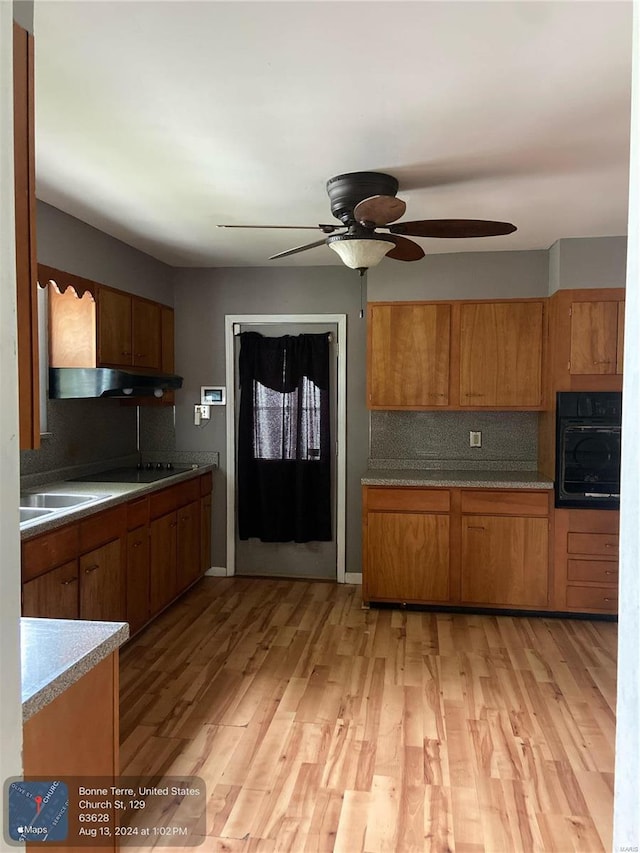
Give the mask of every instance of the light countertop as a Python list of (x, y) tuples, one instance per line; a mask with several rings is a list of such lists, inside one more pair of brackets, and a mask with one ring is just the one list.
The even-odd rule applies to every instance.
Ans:
[(369, 469), (361, 481), (362, 485), (373, 486), (411, 486), (434, 487), (480, 488), (523, 489), (553, 489), (554, 482), (537, 471), (507, 470), (455, 470), (433, 469)]
[(68, 523), (84, 518), (97, 512), (126, 502), (130, 500), (177, 484), (203, 475), (209, 471), (215, 470), (216, 465), (206, 464), (184, 470), (178, 470), (172, 475), (152, 483), (84, 482), (59, 480), (28, 489), (23, 489), (24, 493), (35, 492), (39, 493), (91, 495), (96, 496), (95, 500), (30, 521), (20, 524), (21, 539), (25, 540), (49, 531)]
[(126, 641), (129, 635), (129, 625), (124, 622), (94, 622), (77, 620), (21, 618), (21, 647), (23, 723), (28, 720), (57, 697)]

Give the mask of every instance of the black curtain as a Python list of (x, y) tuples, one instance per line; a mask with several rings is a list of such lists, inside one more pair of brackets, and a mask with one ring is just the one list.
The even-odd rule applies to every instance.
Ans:
[(240, 394), (238, 455), (238, 522), (240, 539), (258, 538), (266, 542), (288, 542), (331, 541), (331, 467), (329, 425), (329, 336), (325, 334), (305, 334), (297, 336), (265, 337), (255, 332), (241, 333), (239, 366)]

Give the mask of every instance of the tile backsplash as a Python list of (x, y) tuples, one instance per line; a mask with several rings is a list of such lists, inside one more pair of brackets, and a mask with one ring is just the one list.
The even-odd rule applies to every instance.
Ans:
[(20, 472), (23, 486), (30, 487), (52, 479), (65, 479), (82, 474), (124, 465), (134, 465), (138, 462), (170, 462), (175, 465), (218, 464), (218, 453), (213, 451), (176, 451), (176, 443), (173, 406), (123, 406), (119, 400), (99, 399), (49, 400), (47, 406), (47, 433), (42, 437), (40, 450), (20, 451)]
[(40, 450), (20, 451), (20, 472), (22, 476), (84, 465), (124, 457), (137, 452), (136, 408), (122, 406), (118, 400), (101, 399), (77, 400), (49, 400), (47, 408), (47, 433), (42, 437)]
[[(436, 412), (376, 411), (370, 413), (370, 468), (440, 468), (445, 469), (506, 467), (522, 470), (535, 470), (537, 466), (537, 445), (538, 415), (534, 412)], [(480, 431), (482, 435), (482, 447), (469, 447), (469, 431)]]

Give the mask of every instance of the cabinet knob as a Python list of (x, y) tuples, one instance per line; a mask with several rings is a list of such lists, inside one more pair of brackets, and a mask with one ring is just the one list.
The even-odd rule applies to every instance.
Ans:
[(605, 543), (604, 546), (606, 548), (615, 548), (617, 547), (617, 543)]
[(129, 351), (123, 351), (122, 350), (121, 355), (126, 356), (131, 355), (131, 352)]
[(137, 548), (141, 546), (142, 542), (140, 540), (133, 543), (132, 547), (135, 548)]
[(73, 577), (68, 579), (61, 582), (61, 585), (66, 586), (74, 583), (77, 582), (77, 577)]
[(170, 527), (173, 528), (177, 527), (177, 522), (172, 522), (171, 524), (170, 522)]
[(93, 572), (100, 568), (99, 564), (94, 564), (90, 566), (89, 566), (85, 569), (85, 573), (88, 574)]

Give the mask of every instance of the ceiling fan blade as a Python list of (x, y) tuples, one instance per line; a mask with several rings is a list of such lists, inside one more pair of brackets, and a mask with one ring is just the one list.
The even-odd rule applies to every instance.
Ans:
[(354, 209), (354, 218), (359, 222), (363, 222), (372, 223), (377, 226), (383, 226), (395, 221), (403, 215), (406, 209), (406, 205), (404, 201), (393, 196), (383, 195), (376, 195), (365, 199), (358, 203)]
[(425, 253), (421, 246), (411, 240), (398, 236), (393, 235), (393, 241), (397, 244), (395, 248), (386, 254), (387, 259), (388, 258), (404, 261), (417, 261), (424, 257)]
[(442, 219), (438, 220), (426, 220), (397, 223), (389, 226), (389, 230), (395, 234), (423, 237), (450, 238), (466, 238), (504, 235), (509, 234), (517, 230), (516, 226), (510, 223), (494, 221), (466, 219)]
[(338, 229), (344, 227), (343, 225), (321, 224), (314, 226), (292, 226), (270, 225), (243, 225), (219, 224), (215, 227), (222, 228), (264, 229), (307, 230), (315, 230), (319, 229), (324, 233), (328, 234), (332, 233)]
[(296, 247), (274, 255), (269, 257), (269, 260), (271, 260), (285, 257), (302, 252), (325, 244), (327, 242), (323, 239), (312, 243)]

